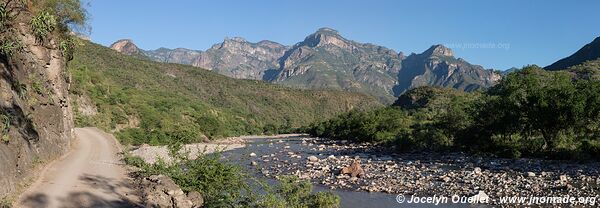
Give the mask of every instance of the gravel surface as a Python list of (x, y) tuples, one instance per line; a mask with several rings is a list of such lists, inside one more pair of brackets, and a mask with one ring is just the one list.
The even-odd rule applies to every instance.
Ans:
[[(254, 156), (250, 164), (267, 177), (273, 177), (281, 175), (295, 175), (333, 189), (341, 189), (370, 192), (379, 192), (419, 196), (444, 195), (474, 196), (483, 193), (490, 198), (491, 203), (503, 196), (562, 196), (593, 197), (600, 198), (600, 163), (577, 164), (569, 161), (553, 161), (534, 159), (505, 159), (493, 157), (470, 156), (462, 153), (441, 154), (433, 153), (394, 154), (383, 148), (366, 144), (356, 144), (312, 138), (304, 138), (299, 140), (276, 140), (263, 145), (272, 149), (272, 153)], [(356, 159), (360, 160), (365, 173), (365, 177), (352, 177), (340, 174), (341, 168), (346, 167)]]

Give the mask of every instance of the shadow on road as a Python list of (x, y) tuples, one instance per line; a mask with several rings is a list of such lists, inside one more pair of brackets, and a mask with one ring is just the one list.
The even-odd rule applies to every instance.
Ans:
[(87, 174), (80, 177), (79, 179), (84, 184), (89, 187), (90, 191), (77, 191), (68, 193), (68, 195), (64, 197), (59, 197), (55, 199), (55, 204), (51, 204), (50, 199), (46, 194), (39, 194), (39, 193), (28, 196), (21, 201), (21, 206), (35, 208), (45, 208), (49, 207), (66, 208), (86, 207), (89, 208), (113, 207), (137, 208), (142, 206), (130, 200), (131, 196), (123, 194), (118, 191), (124, 189), (137, 190), (130, 184), (123, 181), (119, 181), (101, 176)]

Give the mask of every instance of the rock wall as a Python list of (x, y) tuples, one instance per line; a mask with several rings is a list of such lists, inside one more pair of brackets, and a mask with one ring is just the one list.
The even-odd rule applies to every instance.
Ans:
[(49, 161), (62, 155), (68, 150), (73, 136), (73, 119), (68, 95), (69, 83), (69, 77), (65, 69), (65, 60), (59, 46), (59, 41), (56, 36), (51, 34), (43, 41), (36, 40), (32, 33), (30, 23), (32, 15), (15, 1), (8, 4), (7, 9), (13, 17), (6, 24), (11, 30), (0, 33), (0, 39), (12, 38), (21, 44), (21, 48), (17, 49), (11, 54), (0, 54), (0, 122), (1, 126), (0, 153), (0, 198), (14, 193), (21, 182), (32, 175), (31, 170), (38, 164)]

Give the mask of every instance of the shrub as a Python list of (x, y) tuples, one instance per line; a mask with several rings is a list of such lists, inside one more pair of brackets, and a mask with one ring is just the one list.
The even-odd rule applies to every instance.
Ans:
[(54, 15), (57, 23), (66, 30), (68, 26), (72, 26), (76, 25), (83, 26), (86, 22), (88, 15), (86, 10), (81, 4), (81, 0), (30, 0), (31, 4), (30, 3), (31, 9), (35, 12), (48, 12)]
[[(290, 176), (280, 177), (278, 186), (270, 187), (246, 174), (242, 167), (221, 159), (220, 153), (200, 155), (197, 159), (190, 160), (187, 152), (181, 152), (182, 143), (169, 144), (169, 154), (176, 162), (168, 164), (161, 159), (153, 164), (145, 164), (141, 158), (125, 154), (124, 161), (129, 165), (142, 168), (141, 175), (145, 176), (161, 174), (171, 177), (184, 192), (197, 191), (203, 195), (205, 202), (204, 207), (264, 207), (285, 208), (289, 207), (304, 208), (334, 208), (339, 207), (340, 200), (338, 196), (329, 192), (312, 193), (312, 186), (309, 181), (300, 180), (296, 177)], [(250, 182), (257, 181), (256, 185)], [(257, 194), (263, 192), (264, 194)]]
[(312, 135), (334, 139), (346, 139), (358, 142), (381, 142), (389, 141), (395, 144), (400, 151), (418, 151), (422, 150), (441, 151), (449, 150), (493, 153), (505, 157), (517, 158), (523, 156), (548, 158), (597, 159), (600, 130), (600, 80), (594, 74), (600, 69), (591, 67), (597, 63), (586, 63), (572, 72), (566, 71), (548, 72), (536, 66), (528, 66), (507, 76), (498, 84), (484, 93), (464, 93), (448, 89), (434, 89), (430, 87), (417, 88), (407, 92), (399, 98), (395, 105), (401, 107), (396, 109), (389, 107), (367, 112), (351, 112), (320, 123), (314, 124), (306, 131)]
[(248, 200), (244, 194), (250, 193), (249, 186), (246, 181), (247, 177), (239, 166), (228, 162), (224, 162), (220, 160), (220, 154), (210, 154), (201, 156), (194, 160), (184, 160), (180, 163), (168, 164), (161, 160), (154, 164), (150, 165), (142, 165), (144, 169), (142, 173), (146, 175), (162, 174), (171, 177), (181, 188), (184, 192), (195, 191), (202, 193), (205, 201), (205, 207), (221, 207), (238, 204)]
[(63, 56), (67, 62), (72, 60), (73, 58), (76, 39), (72, 37), (68, 37), (66, 38), (60, 42), (59, 47), (63, 55)]
[(57, 25), (57, 21), (54, 15), (44, 11), (45, 12), (40, 12), (40, 13), (33, 17), (30, 23), (33, 33), (37, 40), (41, 42), (45, 41), (49, 33), (53, 32), (56, 29)]
[(324, 192), (312, 193), (313, 186), (309, 181), (301, 180), (294, 176), (282, 176), (278, 178), (278, 183), (275, 188), (275, 191), (267, 194), (259, 201), (257, 205), (258, 207), (279, 208), (285, 208), (289, 207), (298, 208), (338, 208), (340, 203), (340, 197), (330, 192)]
[(600, 140), (596, 139), (597, 140), (585, 140), (581, 143), (581, 147), (580, 148), (583, 155), (582, 157), (591, 158), (595, 159), (600, 158)]
[(12, 204), (8, 198), (0, 198), (0, 208), (11, 208), (12, 206)]
[(7, 56), (11, 56), (16, 52), (22, 48), (22, 44), (19, 40), (12, 38), (5, 38), (2, 40), (0, 40), (0, 54), (3, 55)]
[[(187, 143), (200, 141), (205, 138), (214, 139), (223, 137), (267, 133), (286, 133), (297, 127), (306, 125), (318, 119), (325, 119), (347, 111), (347, 106), (352, 106), (356, 109), (367, 109), (379, 105), (374, 98), (363, 95), (337, 91), (326, 91), (300, 90), (248, 80), (236, 80), (191, 66), (157, 63), (119, 54), (110, 49), (88, 42), (82, 42), (76, 48), (75, 58), (68, 64), (68, 70), (72, 75), (71, 94), (88, 96), (99, 111), (95, 116), (76, 115), (76, 126), (93, 125), (108, 131), (114, 130), (118, 124), (127, 124), (131, 117), (137, 119), (139, 125), (123, 129), (114, 134), (123, 144), (140, 144), (145, 143), (157, 145), (168, 144), (175, 140)], [(176, 78), (171, 77), (165, 78), (165, 70), (177, 74)]]
[(11, 119), (10, 115), (9, 115), (4, 112), (5, 113), (0, 114), (0, 134), (2, 135), (1, 138), (2, 142), (7, 143), (10, 141), (10, 135), (8, 135), (11, 124)]
[(125, 163), (125, 164), (136, 167), (141, 168), (145, 167), (146, 165), (146, 164), (142, 158), (138, 156), (134, 156), (129, 154), (126, 154), (123, 159)]

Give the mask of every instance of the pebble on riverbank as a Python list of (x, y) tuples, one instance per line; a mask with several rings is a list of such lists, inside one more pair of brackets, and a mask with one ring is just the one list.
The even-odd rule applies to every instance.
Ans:
[[(258, 167), (263, 175), (270, 177), (281, 175), (295, 175), (303, 179), (308, 179), (333, 189), (341, 189), (361, 191), (428, 196), (434, 193), (438, 195), (486, 196), (492, 199), (497, 199), (501, 196), (561, 195), (582, 196), (600, 196), (600, 188), (599, 167), (598, 163), (582, 164), (567, 164), (551, 161), (523, 159), (516, 160), (499, 158), (470, 156), (458, 153), (442, 154), (436, 154), (432, 153), (396, 154), (368, 144), (356, 144), (311, 138), (298, 141), (296, 145), (286, 141), (274, 143), (279, 151), (262, 158), (257, 162), (262, 165)], [(359, 161), (364, 172), (363, 177), (352, 177), (352, 175), (340, 174), (342, 169), (355, 161)], [(305, 155), (306, 159), (299, 159), (300, 155)], [(287, 146), (291, 148), (281, 148)]]

